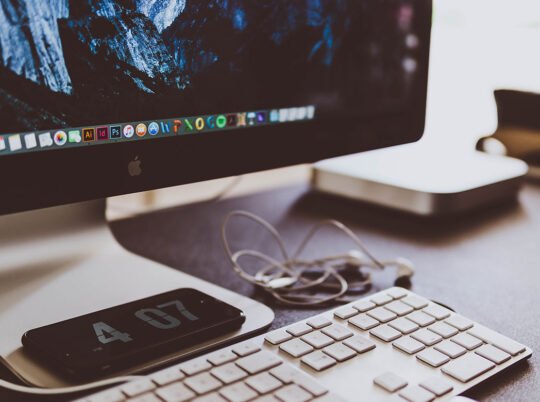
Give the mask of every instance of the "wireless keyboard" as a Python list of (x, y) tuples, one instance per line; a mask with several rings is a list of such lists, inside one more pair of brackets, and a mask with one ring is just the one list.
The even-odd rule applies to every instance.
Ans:
[(523, 345), (405, 289), (394, 287), (277, 330), (154, 373), (144, 378), (115, 387), (79, 400), (87, 402), (175, 402), (186, 401), (209, 402), (240, 402), (253, 400), (262, 402), (347, 401), (409, 401), (416, 402), (448, 399), (459, 394), (521, 360), (532, 356), (532, 351)]

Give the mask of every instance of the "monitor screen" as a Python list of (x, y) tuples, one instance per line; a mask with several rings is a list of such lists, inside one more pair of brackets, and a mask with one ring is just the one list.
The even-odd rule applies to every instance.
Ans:
[[(431, 3), (423, 0), (162, 0), (15, 0), (0, 2), (0, 165), (11, 172), (5, 182), (8, 195), (0, 203), (0, 212), (52, 205), (217, 177), (416, 140), (423, 133)], [(150, 167), (125, 168), (133, 160)]]

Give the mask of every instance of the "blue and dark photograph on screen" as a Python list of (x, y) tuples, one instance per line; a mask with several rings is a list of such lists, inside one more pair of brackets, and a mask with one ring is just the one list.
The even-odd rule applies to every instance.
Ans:
[(340, 110), (352, 114), (372, 111), (372, 107), (396, 108), (407, 99), (420, 73), (416, 71), (419, 44), (415, 19), (415, 0), (77, 0), (0, 0), (0, 118), (5, 132), (45, 129), (106, 122), (121, 122), (192, 114), (279, 107), (302, 104), (316, 104), (320, 112)]

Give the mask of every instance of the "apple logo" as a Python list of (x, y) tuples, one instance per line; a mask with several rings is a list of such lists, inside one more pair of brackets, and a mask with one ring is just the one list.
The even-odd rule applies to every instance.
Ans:
[(128, 171), (129, 175), (133, 177), (141, 175), (142, 172), (141, 161), (137, 155), (133, 160), (129, 162), (128, 167)]

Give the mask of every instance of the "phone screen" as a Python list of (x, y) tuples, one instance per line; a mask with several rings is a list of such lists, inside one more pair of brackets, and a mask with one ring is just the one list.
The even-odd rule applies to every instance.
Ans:
[(246, 318), (242, 311), (210, 296), (193, 289), (179, 289), (173, 291), (110, 308), (28, 331), (22, 337), (23, 346), (29, 353), (69, 375), (82, 379), (97, 378), (118, 370), (125, 369), (222, 335), (240, 328)]

